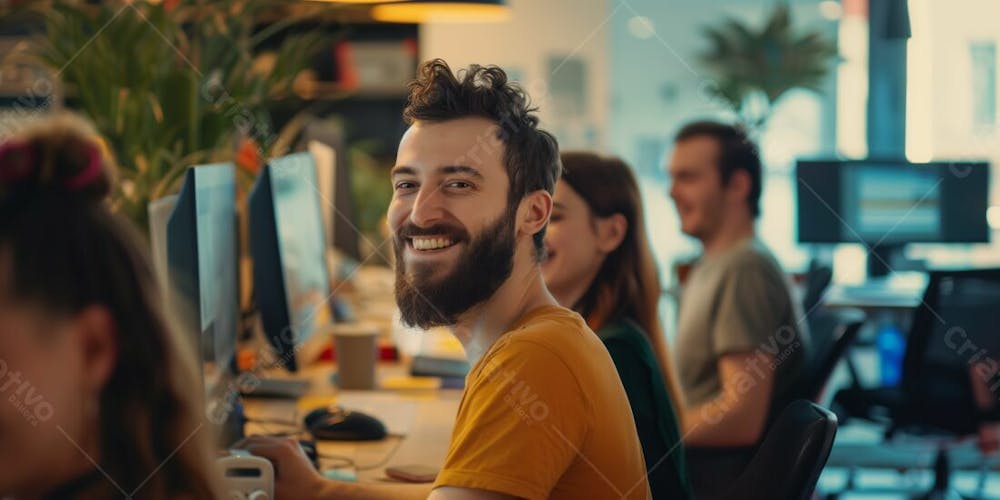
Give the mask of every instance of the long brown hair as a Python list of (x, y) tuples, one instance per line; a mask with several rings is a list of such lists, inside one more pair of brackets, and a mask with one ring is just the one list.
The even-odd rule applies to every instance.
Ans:
[(661, 290), (658, 272), (647, 237), (641, 198), (636, 178), (627, 164), (615, 157), (603, 157), (589, 152), (564, 152), (561, 156), (563, 167), (562, 179), (580, 195), (587, 204), (593, 216), (606, 217), (621, 213), (627, 221), (627, 230), (621, 244), (606, 257), (598, 273), (588, 289), (573, 308), (583, 316), (594, 331), (598, 330), (611, 320), (624, 317), (635, 321), (646, 334), (658, 361), (673, 403), (678, 410), (682, 407), (681, 393), (677, 385), (658, 312), (658, 306)]
[(194, 499), (216, 498), (210, 440), (214, 430), (204, 421), (198, 396), (201, 386), (192, 342), (185, 342), (166, 322), (146, 250), (133, 226), (110, 210), (106, 199), (114, 183), (112, 160), (101, 147), (92, 126), (81, 118), (66, 114), (46, 118), (24, 128), (1, 147), (0, 174), (0, 251), (9, 265), (10, 277), (3, 292), (17, 301), (41, 306), (54, 315), (71, 316), (94, 304), (108, 309), (116, 329), (117, 353), (115, 366), (99, 396), (100, 468), (120, 487), (143, 499), (185, 498)]

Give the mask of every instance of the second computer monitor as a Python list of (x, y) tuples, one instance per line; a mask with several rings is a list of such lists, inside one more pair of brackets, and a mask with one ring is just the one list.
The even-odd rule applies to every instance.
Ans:
[(916, 164), (900, 161), (878, 161), (872, 160), (834, 161), (800, 161), (797, 166), (798, 222), (798, 241), (804, 243), (865, 243), (871, 245), (901, 245), (909, 243), (973, 243), (989, 241), (989, 229), (986, 218), (989, 180), (989, 164), (981, 162), (943, 162)]
[(254, 294), (264, 332), (277, 353), (281, 364), (290, 371), (296, 371), (301, 361), (314, 357), (315, 347), (329, 342), (323, 330), (333, 322), (328, 303), (330, 298), (329, 275), (326, 264), (326, 247), (314, 161), (309, 153), (299, 153), (271, 160), (261, 173), (248, 198), (251, 251), (253, 255)]

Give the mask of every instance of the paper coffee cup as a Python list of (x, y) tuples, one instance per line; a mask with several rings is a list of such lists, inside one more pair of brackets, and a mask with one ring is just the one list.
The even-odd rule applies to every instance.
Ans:
[(335, 325), (333, 331), (337, 360), (337, 385), (340, 389), (351, 390), (373, 390), (376, 384), (377, 340), (379, 333), (377, 326), (366, 323), (345, 323)]

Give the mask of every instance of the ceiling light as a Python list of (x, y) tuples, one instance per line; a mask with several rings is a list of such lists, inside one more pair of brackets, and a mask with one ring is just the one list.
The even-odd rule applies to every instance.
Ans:
[(496, 22), (509, 20), (510, 12), (503, 0), (437, 0), (431, 1), (415, 0), (407, 2), (382, 4), (373, 6), (371, 13), (375, 21), (398, 23), (413, 23), (417, 24), (433, 22)]

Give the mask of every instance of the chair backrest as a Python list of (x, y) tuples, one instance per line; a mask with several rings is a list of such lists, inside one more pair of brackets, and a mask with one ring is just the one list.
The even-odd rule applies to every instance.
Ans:
[(832, 280), (832, 271), (831, 267), (820, 264), (815, 259), (810, 262), (805, 278), (805, 290), (802, 298), (804, 311), (809, 314), (818, 306), (822, 299), (823, 294), (828, 287)]
[(743, 473), (738, 477), (726, 498), (754, 500), (806, 500), (810, 498), (820, 474), (830, 454), (837, 428), (837, 417), (827, 410), (806, 400), (796, 400), (782, 411), (761, 442), (756, 453)]
[(992, 368), (982, 370), (979, 374), (990, 388), (1000, 381), (1000, 268), (940, 271), (931, 272), (922, 302), (914, 312), (903, 364), (902, 388), (909, 402), (909, 410), (897, 425), (916, 424), (925, 425), (960, 434), (975, 432), (979, 419), (971, 386), (970, 367), (977, 362), (983, 362)]
[(834, 370), (848, 348), (855, 340), (866, 318), (863, 311), (856, 309), (847, 309), (836, 311), (816, 311), (809, 317), (810, 347), (811, 351), (808, 364), (795, 394), (796, 398), (806, 399), (815, 403), (820, 403), (825, 388)]

